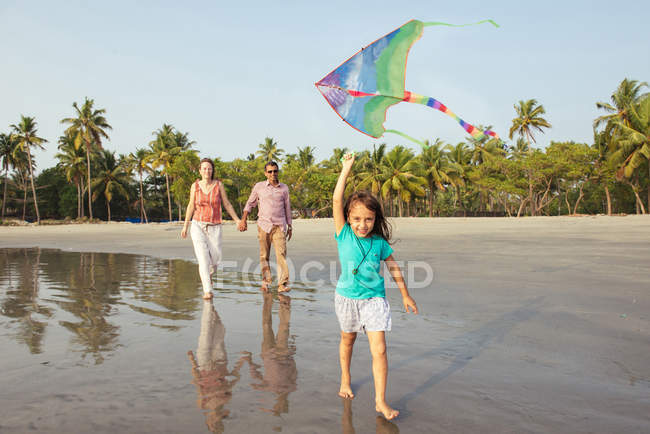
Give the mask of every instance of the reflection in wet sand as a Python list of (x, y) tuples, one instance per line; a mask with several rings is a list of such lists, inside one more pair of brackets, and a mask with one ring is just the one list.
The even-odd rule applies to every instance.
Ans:
[(343, 405), (343, 411), (341, 423), (342, 425), (342, 434), (355, 434), (356, 432), (353, 425), (352, 410), (351, 406), (352, 406), (352, 399), (341, 398)]
[[(356, 432), (353, 424), (352, 405), (353, 400), (349, 399), (341, 398), (343, 405), (343, 412), (341, 421), (343, 434), (355, 434)], [(397, 425), (381, 416), (377, 415), (376, 418), (376, 434), (399, 434), (399, 429)]]
[[(15, 332), (15, 339), (28, 347), (31, 354), (40, 354), (47, 324), (47, 319), (52, 317), (52, 310), (46, 306), (38, 303), (39, 287), (39, 266), (41, 259), (41, 248), (36, 248), (29, 252), (25, 248), (15, 252), (4, 250), (0, 270), (0, 278), (8, 282), (6, 296), (2, 303), (2, 308), (0, 312), (3, 316), (13, 319), (18, 322)], [(10, 264), (15, 267), (15, 272), (9, 272)]]
[[(91, 356), (95, 364), (101, 364), (119, 348), (120, 326), (111, 321), (111, 317), (118, 317), (120, 306), (125, 305), (151, 319), (174, 320), (193, 320), (198, 301), (196, 297), (198, 288), (192, 264), (185, 261), (171, 260), (158, 260), (142, 256), (105, 253), (73, 253), (36, 248), (2, 249), (0, 257), (0, 296), (4, 296), (0, 304), (0, 315), (10, 320), (6, 328), (15, 340), (26, 345), (31, 354), (41, 354), (47, 328), (59, 326), (71, 333), (72, 350), (81, 353), (81, 359)], [(151, 324), (174, 331), (178, 329), (178, 323), (171, 324)]]
[(192, 364), (192, 374), (194, 378), (193, 382), (196, 386), (198, 395), (197, 404), (200, 409), (205, 410), (204, 415), (206, 424), (211, 432), (222, 433), (224, 429), (223, 419), (228, 416), (229, 412), (225, 407), (232, 398), (232, 390), (234, 386), (240, 379), (240, 370), (244, 362), (251, 360), (249, 355), (242, 356), (231, 371), (228, 370), (228, 360), (224, 342), (225, 336), (225, 328), (211, 300), (203, 300), (203, 310), (201, 320), (201, 326), (196, 355), (189, 351), (188, 355)]
[(296, 390), (297, 378), (297, 369), (294, 357), (296, 351), (295, 344), (290, 341), (291, 300), (289, 296), (278, 294), (279, 306), (278, 312), (279, 320), (277, 335), (273, 332), (272, 317), (273, 294), (265, 293), (262, 311), (262, 325), (263, 339), (261, 351), (262, 366), (255, 363), (251, 363), (251, 374), (258, 382), (252, 385), (255, 390), (273, 392), (275, 401), (272, 409), (263, 409), (271, 412), (277, 416), (289, 412), (289, 404), (288, 397), (290, 393)]
[[(101, 364), (104, 360), (105, 355), (112, 353), (118, 345), (119, 333), (119, 327), (107, 320), (112, 313), (120, 292), (104, 285), (106, 275), (112, 276), (115, 265), (115, 259), (108, 256), (106, 261), (99, 261), (95, 253), (80, 254), (80, 265), (77, 273), (72, 273), (66, 296), (62, 298), (57, 297), (54, 302), (64, 310), (76, 317), (77, 321), (60, 320), (58, 324), (73, 333), (72, 342), (82, 348), (83, 358), (87, 354), (91, 354), (96, 364)], [(97, 272), (100, 267), (102, 269), (101, 273)]]

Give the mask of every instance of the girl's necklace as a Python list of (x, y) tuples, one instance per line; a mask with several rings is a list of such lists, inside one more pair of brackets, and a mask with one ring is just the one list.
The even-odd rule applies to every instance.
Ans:
[(371, 251), (373, 242), (373, 238), (371, 237), (370, 245), (367, 251), (364, 252), (363, 248), (359, 239), (355, 233), (353, 232), (355, 239), (360, 250), (363, 254), (362, 260), (360, 262), (352, 271), (352, 274), (355, 275), (357, 274), (360, 267), (362, 265), (366, 258), (369, 252)]

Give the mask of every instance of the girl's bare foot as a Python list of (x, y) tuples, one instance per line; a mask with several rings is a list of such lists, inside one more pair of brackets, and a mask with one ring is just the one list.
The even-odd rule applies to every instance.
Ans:
[(376, 411), (382, 413), (384, 417), (388, 420), (391, 420), (395, 418), (399, 415), (399, 411), (392, 408), (386, 403), (382, 403), (376, 403)]
[(341, 384), (340, 390), (338, 394), (340, 397), (348, 399), (353, 399), (354, 397), (354, 393), (353, 393), (350, 385), (348, 383), (347, 385)]
[(212, 299), (213, 298), (213, 294), (211, 292), (209, 293), (204, 293), (203, 295), (203, 299), (208, 300)]

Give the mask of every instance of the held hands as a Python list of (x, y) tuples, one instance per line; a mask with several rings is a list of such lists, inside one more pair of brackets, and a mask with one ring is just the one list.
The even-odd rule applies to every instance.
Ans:
[(410, 296), (403, 297), (403, 302), (406, 314), (407, 313), (409, 313), (409, 308), (414, 314), (418, 315), (418, 309), (415, 300), (409, 295)]
[(247, 221), (243, 219), (241, 219), (238, 224), (237, 226), (239, 231), (242, 232), (246, 231), (247, 229)]

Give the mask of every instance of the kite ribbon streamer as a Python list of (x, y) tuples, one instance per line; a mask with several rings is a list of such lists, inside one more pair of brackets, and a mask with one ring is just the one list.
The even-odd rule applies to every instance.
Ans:
[(425, 143), (414, 138), (404, 133), (397, 130), (392, 129), (388, 129), (384, 132), (395, 134), (403, 137), (411, 141), (420, 145), (424, 148), (426, 148), (427, 147)]
[(405, 91), (404, 101), (412, 103), (422, 104), (440, 111), (446, 114), (456, 120), (466, 132), (470, 134), (475, 139), (479, 139), (484, 135), (493, 137), (498, 139), (499, 137), (496, 133), (490, 130), (481, 131), (472, 125), (466, 122), (455, 114), (447, 107), (434, 98), (420, 95), (407, 91)]
[(474, 23), (462, 24), (453, 24), (441, 22), (424, 22), (423, 25), (425, 26), (429, 26), (440, 25), (452, 27), (462, 27), (476, 25), (486, 23), (490, 23), (496, 27), (498, 28), (500, 27), (497, 23), (490, 19), (486, 19), (486, 20), (479, 21)]

